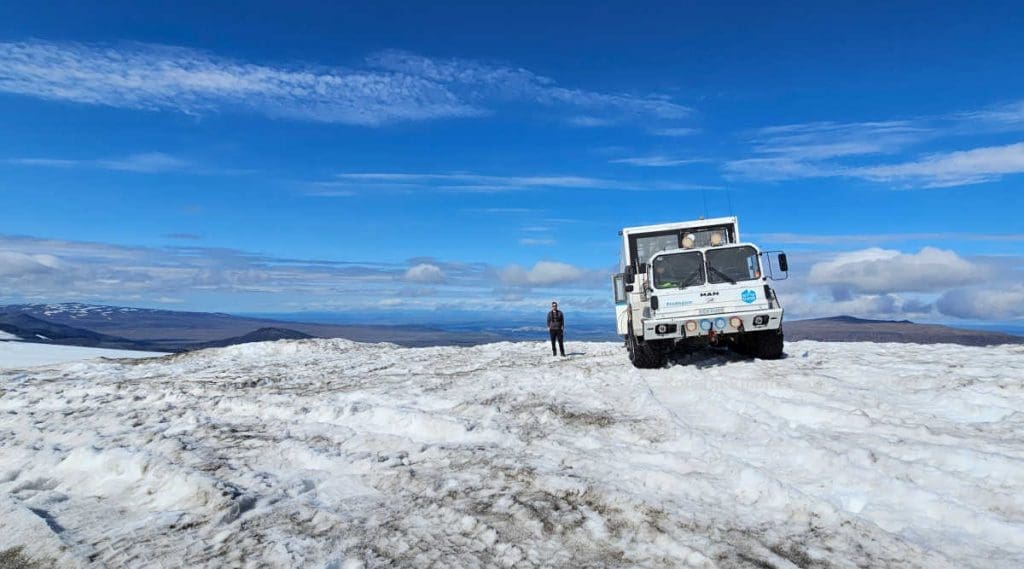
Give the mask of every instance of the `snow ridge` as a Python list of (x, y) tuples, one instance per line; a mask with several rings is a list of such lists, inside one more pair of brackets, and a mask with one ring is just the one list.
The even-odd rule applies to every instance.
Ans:
[(542, 343), (507, 343), (465, 348), (409, 348), (335, 340), (303, 340), (243, 345), (150, 359), (90, 362), (24, 371), (0, 371), (0, 548), (19, 545), (67, 564), (316, 567), (805, 567), (1012, 567), (1024, 565), (1024, 427), (1023, 348), (800, 342), (787, 344), (788, 358), (768, 363), (717, 353), (694, 354), (675, 367), (642, 372), (631, 368), (618, 344), (574, 344), (579, 351), (566, 360), (552, 358)]

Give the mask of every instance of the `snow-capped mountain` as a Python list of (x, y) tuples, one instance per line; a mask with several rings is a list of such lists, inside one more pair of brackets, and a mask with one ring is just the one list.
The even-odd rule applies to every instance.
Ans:
[(694, 355), (667, 369), (635, 371), (618, 343), (569, 344), (570, 358), (553, 358), (543, 343), (502, 343), (472, 347), (404, 348), (336, 340), (305, 340), (243, 345), (151, 359), (89, 362), (0, 373), (0, 550), (12, 547), (71, 566), (476, 567), (1024, 567), (1024, 390), (1024, 347), (794, 342), (780, 361), (748, 360), (717, 352)]

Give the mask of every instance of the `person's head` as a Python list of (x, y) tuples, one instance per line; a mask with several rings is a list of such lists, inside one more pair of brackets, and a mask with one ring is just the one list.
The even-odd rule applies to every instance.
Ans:
[(684, 236), (681, 241), (681, 247), (685, 249), (689, 249), (694, 247), (696, 239), (696, 236), (691, 233)]
[(557, 301), (552, 301), (551, 304), (551, 308), (552, 310), (556, 310), (558, 309), (558, 305)]
[(719, 232), (713, 232), (710, 237), (710, 246), (719, 246), (723, 244), (723, 235)]

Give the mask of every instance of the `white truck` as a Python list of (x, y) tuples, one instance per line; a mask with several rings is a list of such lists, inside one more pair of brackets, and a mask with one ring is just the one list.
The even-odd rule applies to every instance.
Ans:
[(737, 217), (722, 217), (710, 219), (625, 228), (620, 231), (622, 242), (620, 272), (612, 277), (616, 309), (617, 333), (624, 338), (630, 361), (638, 368), (662, 367), (673, 350), (711, 345), (725, 345), (738, 352), (764, 359), (776, 359), (783, 355), (783, 309), (768, 280), (782, 280), (788, 276), (788, 264), (785, 252), (760, 252), (755, 244), (741, 242)]

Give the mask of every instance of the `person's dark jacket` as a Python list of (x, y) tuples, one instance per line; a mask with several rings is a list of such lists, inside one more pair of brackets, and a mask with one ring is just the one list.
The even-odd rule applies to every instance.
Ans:
[(564, 314), (560, 310), (554, 309), (547, 314), (547, 325), (550, 330), (564, 330)]

